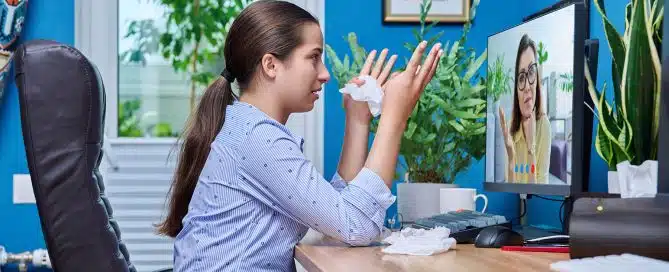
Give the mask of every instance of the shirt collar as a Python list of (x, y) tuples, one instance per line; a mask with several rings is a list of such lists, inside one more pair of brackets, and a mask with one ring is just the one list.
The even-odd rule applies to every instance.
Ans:
[(284, 127), (290, 136), (299, 144), (301, 149), (303, 150), (304, 139), (300, 136), (296, 135), (287, 127), (274, 119), (258, 108), (248, 103), (237, 100), (233, 101), (233, 106), (246, 113), (255, 115), (260, 116), (264, 119), (270, 120), (275, 123), (279, 126)]

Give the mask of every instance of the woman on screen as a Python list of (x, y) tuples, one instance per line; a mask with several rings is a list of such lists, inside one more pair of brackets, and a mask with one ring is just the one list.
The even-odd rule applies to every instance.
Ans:
[(550, 126), (547, 116), (543, 110), (540, 77), (538, 72), (537, 53), (535, 42), (525, 33), (520, 41), (517, 53), (515, 69), (515, 79), (513, 96), (513, 105), (510, 125), (507, 125), (503, 110), (499, 108), (500, 121), (507, 153), (506, 181), (514, 183), (525, 183), (548, 184), (551, 137)]

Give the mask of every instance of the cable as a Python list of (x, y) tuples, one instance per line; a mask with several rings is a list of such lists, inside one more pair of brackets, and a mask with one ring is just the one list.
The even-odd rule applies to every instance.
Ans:
[(532, 196), (542, 199), (546, 200), (559, 202), (563, 202), (564, 200), (549, 198), (538, 195), (532, 195)]
[(523, 198), (521, 198), (522, 203), (523, 207), (522, 211), (523, 210), (522, 214), (515, 218), (511, 220), (510, 221), (512, 225), (514, 220), (518, 220), (520, 226), (521, 222), (520, 220), (526, 215), (527, 211), (527, 204), (526, 202), (527, 200)]
[(564, 208), (566, 201), (566, 199), (565, 199), (560, 206), (559, 213), (559, 219), (564, 232), (565, 226), (565, 221), (566, 221), (563, 214), (564, 212)]
[(561, 228), (562, 226), (562, 231), (566, 230), (566, 217), (567, 215), (565, 211), (564, 212), (566, 202), (568, 201), (567, 198), (561, 200), (552, 198), (545, 197), (538, 195), (528, 195), (528, 198), (532, 197), (532, 196), (545, 200), (557, 202), (561, 202), (561, 204), (559, 209), (559, 213), (558, 215)]

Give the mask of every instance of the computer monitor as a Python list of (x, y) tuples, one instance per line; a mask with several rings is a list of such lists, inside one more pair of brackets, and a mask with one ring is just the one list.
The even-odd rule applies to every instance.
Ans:
[[(584, 104), (588, 102), (584, 76), (585, 49), (589, 25), (587, 1), (563, 1), (527, 19), (521, 24), (488, 37), (488, 93), (487, 100), (486, 175), (484, 186), (485, 190), (532, 194), (571, 196), (584, 191), (588, 173), (591, 146), (592, 114)], [(596, 71), (590, 70), (596, 76)]]
[[(658, 193), (662, 194), (669, 195), (669, 43), (663, 43), (661, 50), (662, 75), (661, 92), (661, 102), (660, 125), (658, 149)], [(663, 37), (667, 37), (669, 33), (669, 24), (663, 21)], [(669, 9), (664, 9), (664, 15), (666, 19), (669, 14)], [(666, 0), (664, 6), (669, 5), (669, 0)]]

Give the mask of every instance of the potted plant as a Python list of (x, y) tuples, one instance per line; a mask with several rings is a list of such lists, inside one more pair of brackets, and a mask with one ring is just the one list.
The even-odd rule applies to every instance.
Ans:
[[(465, 23), (460, 41), (444, 43), (444, 52), (434, 78), (423, 93), (407, 122), (407, 126), (401, 142), (399, 163), (404, 173), (404, 182), (397, 184), (398, 211), (402, 216), (402, 221), (412, 221), (417, 218), (432, 215), (439, 212), (439, 188), (458, 187), (454, 183), (457, 175), (468, 168), (473, 162), (482, 158), (485, 153), (486, 129), (485, 121), (486, 113), (486, 89), (485, 80), (478, 75), (479, 69), (486, 59), (487, 51), (477, 57), (473, 49), (464, 49), (464, 44), (479, 2), (475, 0), (471, 8), (471, 20)], [(354, 33), (349, 33), (348, 40), (353, 56), (352, 61), (347, 54), (341, 61), (331, 47), (326, 45), (326, 51), (332, 67), (334, 77), (341, 88), (352, 77), (358, 74), (366, 55), (365, 49), (360, 46)], [(405, 47), (411, 52), (422, 39), (428, 41), (428, 46), (434, 44), (444, 33), (440, 32), (428, 39), (427, 34), (437, 22), (426, 25), (425, 19), (431, 6), (431, 0), (423, 0), (421, 4), (420, 28), (414, 31), (416, 39), (415, 44), (406, 43)], [(373, 134), (376, 130), (379, 119), (374, 119), (370, 127)]]
[(661, 80), (661, 67), (659, 55), (661, 49), (663, 17), (662, 6), (663, 2), (658, 0), (644, 1), (630, 1), (626, 9), (626, 21), (624, 35), (620, 34), (609, 20), (603, 8), (603, 0), (596, 0), (595, 5), (602, 18), (612, 57), (612, 79), (614, 102), (612, 106), (605, 97), (606, 83), (599, 92), (595, 88), (586, 65), (585, 74), (588, 84), (588, 90), (595, 104), (598, 121), (595, 143), (596, 151), (609, 167), (609, 189), (619, 188), (616, 171), (619, 164), (626, 161), (637, 167), (647, 161), (656, 161), (658, 150)]

